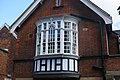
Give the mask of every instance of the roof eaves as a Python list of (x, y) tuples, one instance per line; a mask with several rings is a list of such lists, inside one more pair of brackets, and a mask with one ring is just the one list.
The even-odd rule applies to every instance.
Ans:
[(0, 28), (0, 30), (5, 27), (9, 30), (10, 30), (9, 25), (6, 23), (4, 23)]
[(102, 18), (104, 19), (102, 20), (104, 20), (106, 24), (112, 24), (112, 17), (106, 12), (99, 7), (89, 0), (80, 0), (80, 1), (90, 8), (92, 10)]
[(11, 32), (17, 39), (17, 36), (14, 32), (17, 27), (20, 27), (21, 23), (22, 23), (31, 15), (29, 14), (33, 14), (32, 13), (36, 8), (39, 3), (41, 3), (42, 5), (43, 0), (35, 0), (37, 1), (33, 1), (33, 2), (22, 14), (11, 26), (10, 34)]

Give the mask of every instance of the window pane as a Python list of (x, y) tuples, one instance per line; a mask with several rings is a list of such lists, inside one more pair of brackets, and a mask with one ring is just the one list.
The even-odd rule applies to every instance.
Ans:
[(50, 71), (50, 60), (47, 60), (47, 71)]
[(34, 71), (36, 71), (36, 62), (35, 60), (34, 67)]
[(70, 71), (74, 71), (74, 60), (73, 59), (69, 59), (69, 69)]
[(57, 65), (56, 68), (56, 70), (61, 70), (61, 66), (59, 65)]
[(38, 28), (38, 32), (40, 32), (42, 27), (42, 25), (39, 25)]
[(70, 34), (71, 36), (70, 32), (71, 31), (64, 31), (64, 41), (70, 41)]
[(57, 41), (60, 41), (60, 30), (57, 30)]
[(44, 31), (43, 34), (43, 42), (46, 42), (46, 31)]
[(76, 34), (77, 33), (73, 32), (73, 43), (77, 44), (76, 43)]
[(71, 46), (70, 42), (64, 42), (64, 53), (70, 53)]
[(57, 42), (57, 52), (60, 53), (60, 42)]
[(64, 24), (64, 28), (70, 29), (71, 27), (71, 22), (65, 22)]
[(38, 34), (38, 44), (42, 43), (41, 42), (41, 34), (42, 33)]
[(37, 60), (37, 71), (40, 71), (40, 60)]
[(72, 23), (72, 29), (75, 30), (76, 30), (76, 24), (74, 23)]
[(41, 54), (40, 53), (40, 45), (37, 45), (37, 55)]
[(73, 43), (72, 48), (72, 53), (75, 54), (76, 54), (76, 44)]
[(45, 66), (41, 66), (41, 71), (45, 71)]
[(64, 70), (68, 70), (68, 59), (63, 59), (62, 68)]
[(52, 69), (50, 70), (55, 70), (55, 61), (56, 60), (52, 59)]
[(62, 27), (61, 26), (61, 21), (57, 21), (58, 28)]
[(54, 53), (55, 49), (55, 26), (52, 24), (51, 24), (49, 29), (48, 42), (48, 53)]
[(44, 61), (43, 59), (41, 64), (46, 64), (45, 59)]
[(45, 30), (47, 27), (47, 23), (43, 23), (43, 29)]
[(76, 59), (75, 61), (75, 70), (77, 73), (78, 69), (78, 64)]
[(61, 59), (57, 59), (56, 64), (61, 64)]
[(43, 43), (43, 55), (45, 53), (46, 49), (46, 43)]

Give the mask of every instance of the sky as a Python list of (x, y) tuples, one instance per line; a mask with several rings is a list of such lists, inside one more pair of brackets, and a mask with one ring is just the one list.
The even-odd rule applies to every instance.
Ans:
[(14, 21), (23, 13), (23, 10), (24, 12), (26, 8), (31, 4), (33, 0), (0, 0), (0, 27), (5, 23), (7, 23), (10, 27)]
[(113, 24), (113, 30), (120, 30), (120, 15), (118, 15), (118, 11), (117, 10), (120, 5), (120, 0), (90, 0), (102, 9), (112, 16)]
[[(11, 26), (12, 24), (23, 12), (33, 1), (34, 0), (0, 0), (0, 26), (1, 26), (5, 23), (6, 23)], [(112, 16), (113, 22), (113, 30), (120, 30), (120, 15), (118, 15), (118, 13), (117, 9), (120, 5), (120, 0), (90, 0), (102, 9)]]

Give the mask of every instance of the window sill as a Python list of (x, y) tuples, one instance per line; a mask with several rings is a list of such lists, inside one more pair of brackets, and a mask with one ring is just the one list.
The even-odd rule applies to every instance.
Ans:
[(54, 6), (53, 8), (54, 10), (59, 9), (65, 7), (61, 5), (62, 6)]
[(49, 58), (47, 57), (51, 58), (55, 58), (62, 57), (74, 58), (79, 59), (79, 56), (77, 55), (65, 54), (49, 54), (47, 55), (39, 55), (34, 57), (34, 59), (43, 58)]

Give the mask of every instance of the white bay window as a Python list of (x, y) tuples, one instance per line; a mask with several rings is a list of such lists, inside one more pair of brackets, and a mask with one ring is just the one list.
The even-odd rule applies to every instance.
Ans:
[(36, 39), (37, 37), (36, 42), (36, 56), (41, 55), (60, 54), (64, 54), (68, 53), (66, 54), (78, 55), (78, 43), (77, 43), (78, 38), (77, 34), (78, 36), (77, 24), (78, 26), (77, 22), (78, 24), (77, 20), (69, 18), (58, 17), (54, 18), (56, 17), (52, 18), (40, 19), (42, 20), (38, 21), (37, 26), (37, 35)]
[(76, 18), (69, 16), (61, 16), (57, 17), (52, 17), (40, 19), (36, 24), (37, 25), (36, 42), (36, 52), (34, 66), (34, 70), (35, 74), (49, 74), (61, 72), (65, 72), (66, 74), (70, 72), (75, 73), (75, 74), (78, 73), (78, 58), (79, 60), (78, 51), (78, 20)]

